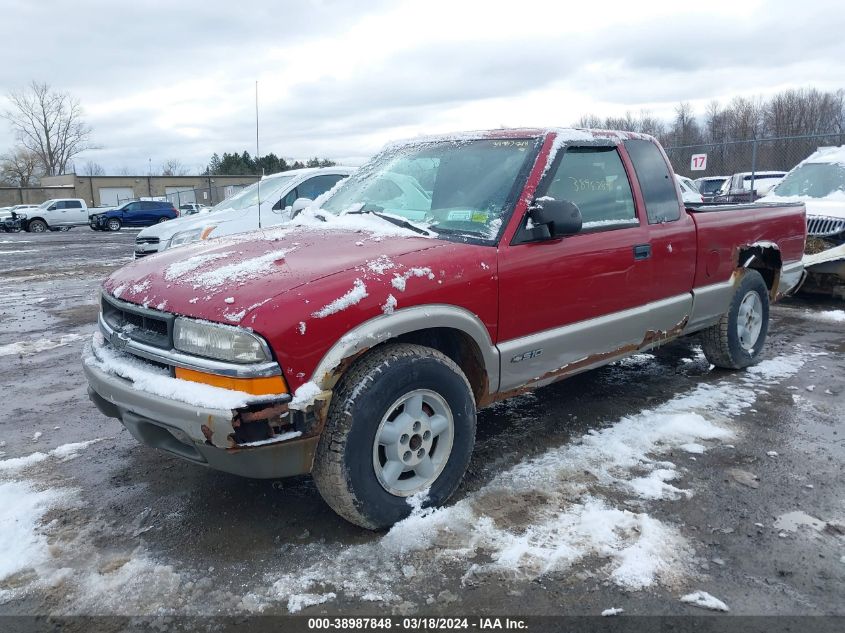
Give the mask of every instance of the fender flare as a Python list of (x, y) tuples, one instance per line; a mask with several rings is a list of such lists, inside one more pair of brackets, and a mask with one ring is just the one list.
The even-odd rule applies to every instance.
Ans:
[(381, 315), (364, 322), (346, 333), (325, 353), (312, 374), (311, 381), (324, 390), (331, 390), (338, 377), (338, 369), (344, 361), (366, 350), (403, 334), (434, 328), (451, 328), (466, 334), (476, 343), (481, 353), (491, 392), (498, 391), (500, 369), (498, 349), (491, 340), (487, 329), (478, 317), (466, 309), (451, 305), (439, 304), (428, 304), (399, 309), (390, 314)]

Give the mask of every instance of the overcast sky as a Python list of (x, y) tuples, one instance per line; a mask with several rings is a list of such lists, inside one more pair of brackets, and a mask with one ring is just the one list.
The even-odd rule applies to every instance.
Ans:
[[(174, 157), (195, 170), (206, 164), (212, 152), (255, 150), (254, 84), (258, 80), (261, 150), (297, 159), (316, 155), (358, 164), (389, 140), (421, 134), (504, 126), (571, 125), (583, 114), (616, 115), (647, 109), (667, 119), (678, 100), (690, 101), (702, 112), (707, 101), (740, 95), (766, 95), (791, 87), (845, 88), (845, 11), (840, 0), (689, 0), (642, 0), (571, 2), (427, 0), (422, 1), (336, 0), (238, 2), (126, 0), (57, 2), (48, 0), (0, 0), (2, 23), (0, 92), (21, 88), (35, 78), (79, 97), (99, 147), (75, 159), (78, 166), (91, 159), (111, 172), (125, 166), (146, 174), (149, 158), (154, 166)], [(6, 123), (0, 120), (0, 153), (14, 143)]]

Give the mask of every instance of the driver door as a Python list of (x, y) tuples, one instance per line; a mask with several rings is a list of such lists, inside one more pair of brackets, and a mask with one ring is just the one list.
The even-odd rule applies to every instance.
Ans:
[(512, 243), (501, 248), (499, 260), (500, 293), (499, 344), (501, 355), (501, 390), (509, 390), (525, 384), (550, 382), (555, 376), (570, 374), (628, 353), (642, 343), (648, 329), (648, 301), (651, 276), (649, 239), (647, 223), (633, 196), (631, 167), (615, 146), (570, 147), (559, 157), (535, 194), (573, 202), (582, 210), (583, 226), (580, 232), (569, 237), (519, 243), (520, 232)]

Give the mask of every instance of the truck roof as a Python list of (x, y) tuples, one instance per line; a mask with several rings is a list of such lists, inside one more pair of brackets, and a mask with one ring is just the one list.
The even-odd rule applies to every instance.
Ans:
[(657, 141), (653, 136), (641, 133), (613, 130), (582, 128), (550, 127), (526, 127), (524, 128), (501, 128), (419, 136), (404, 139), (388, 143), (384, 148), (398, 147), (416, 143), (423, 143), (445, 141), (461, 141), (495, 139), (540, 138), (553, 133), (561, 142), (574, 141), (594, 141), (607, 140), (617, 143), (625, 140), (634, 139)]

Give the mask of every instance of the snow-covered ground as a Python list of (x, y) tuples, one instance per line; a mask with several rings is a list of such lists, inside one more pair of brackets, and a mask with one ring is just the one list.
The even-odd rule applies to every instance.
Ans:
[[(796, 348), (741, 373), (678, 393), (659, 406), (631, 412), (571, 441), (509, 467), (474, 492), (440, 510), (419, 510), (419, 502), (411, 516), (383, 535), (351, 546), (312, 543), (301, 546), (310, 561), (278, 573), (265, 573), (239, 595), (219, 590), (225, 611), (263, 612), (280, 608), (292, 612), (341, 599), (398, 605), (408, 600), (435, 601), (438, 594), (419, 595), (420, 580), (458, 573), (468, 586), (489, 577), (517, 583), (584, 568), (622, 589), (634, 592), (657, 585), (669, 588), (681, 587), (698, 574), (693, 563), (700, 545), (690, 540), (680, 526), (651, 512), (656, 503), (689, 503), (697, 492), (695, 481), (685, 481), (685, 463), (693, 454), (702, 460), (714, 448), (725, 450), (743, 434), (736, 418), (754, 406), (760, 396), (800, 370), (815, 354)], [(153, 605), (166, 612), (202, 612), (207, 599), (209, 574), (184, 565), (179, 559), (154, 553), (142, 545), (116, 559), (92, 546), (89, 533), (96, 528), (96, 516), (76, 535), (60, 534), (55, 523), (44, 520), (51, 510), (80, 504), (79, 489), (59, 483), (46, 485), (39, 475), (54, 460), (82, 457), (94, 440), (0, 461), (0, 507), (14, 508), (3, 516), (3, 527), (22, 546), (0, 552), (0, 580), (27, 572), (1, 595), (7, 600), (27, 592), (60, 586), (67, 596), (66, 612), (143, 613)], [(722, 603), (699, 591), (680, 600), (719, 610)]]

